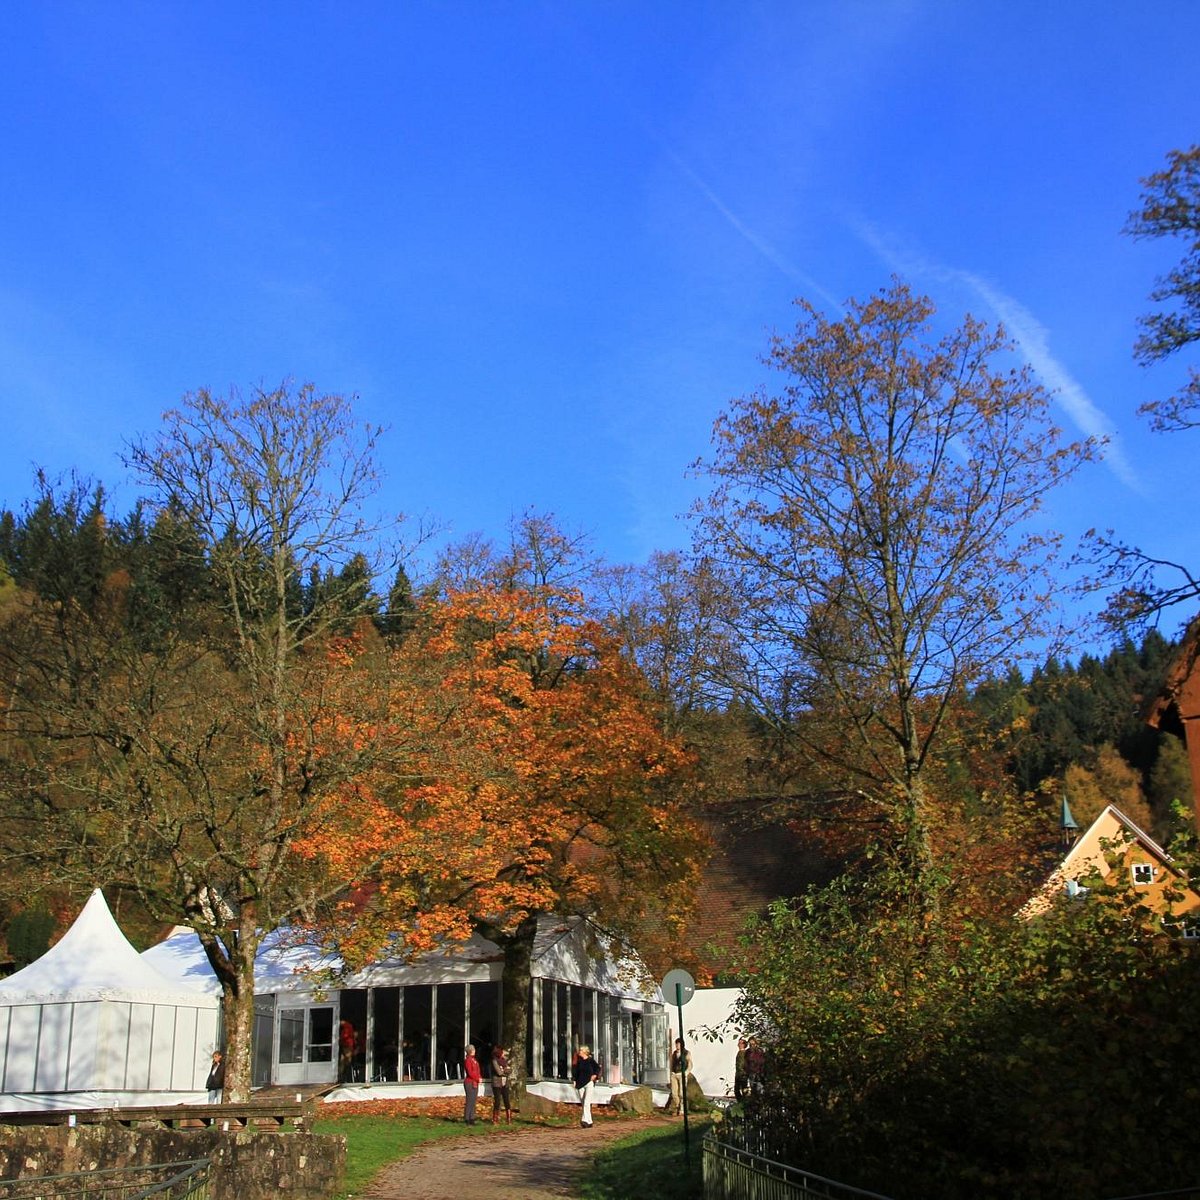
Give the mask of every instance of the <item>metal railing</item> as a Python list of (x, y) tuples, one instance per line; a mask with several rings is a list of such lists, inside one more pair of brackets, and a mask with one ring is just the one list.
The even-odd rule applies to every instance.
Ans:
[(1150, 1193), (1144, 1193), (1116, 1198), (1113, 1200), (1200, 1200), (1200, 1185), (1167, 1191), (1158, 1191)]
[(702, 1174), (705, 1200), (890, 1200), (881, 1194), (849, 1186), (720, 1141), (713, 1130), (705, 1136), (702, 1148)]
[(113, 1168), (46, 1176), (31, 1176), (10, 1180), (0, 1180), (0, 1200), (208, 1200), (211, 1171), (211, 1159), (200, 1159), (133, 1167)]

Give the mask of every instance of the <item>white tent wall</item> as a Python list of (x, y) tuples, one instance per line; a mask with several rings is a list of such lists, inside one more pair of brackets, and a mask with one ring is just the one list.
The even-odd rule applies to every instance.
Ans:
[[(707, 1097), (732, 1097), (734, 1085), (734, 1062), (740, 1033), (733, 1021), (735, 1007), (744, 992), (741, 988), (698, 989), (682, 1010), (684, 1036), (693, 1061), (693, 1074)], [(671, 1030), (670, 1038), (672, 1045), (679, 1034), (679, 1009), (675, 1006), (668, 1006)]]
[(0, 984), (0, 1111), (202, 1100), (211, 1054), (219, 1045), (219, 999), (171, 981), (142, 960), (117, 927), (99, 891), (95, 891), (69, 931), (42, 958)]
[(62, 1091), (67, 1089), (67, 1081), (71, 1073), (71, 1049), (74, 1045), (74, 1019), (76, 1005), (42, 1005), (37, 1044), (36, 1073), (33, 1087), (51, 1091)]
[(0, 1036), (3, 1040), (0, 1086), (1, 1093), (53, 1093), (83, 1091), (203, 1092), (212, 1050), (218, 1045), (218, 1013), (215, 1009), (104, 1001), (0, 1007)]
[(24, 1005), (0, 1010), (1, 1023), (6, 1027), (6, 1050), (3, 1086), (5, 1091), (31, 1091), (35, 1085), (41, 1017), (40, 1006)]

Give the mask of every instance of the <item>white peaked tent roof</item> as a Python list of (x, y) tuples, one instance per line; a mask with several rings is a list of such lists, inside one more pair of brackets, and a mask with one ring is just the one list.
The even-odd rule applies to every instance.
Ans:
[[(337, 971), (341, 960), (325, 954), (318, 948), (299, 940), (286, 928), (265, 934), (257, 951), (254, 970), (256, 991), (303, 990), (312, 985), (310, 972)], [(195, 931), (188, 926), (175, 926), (164, 940), (142, 952), (141, 959), (162, 973), (163, 977), (214, 996), (220, 996), (221, 988)]]
[(104, 1000), (214, 1008), (217, 1000), (199, 990), (169, 979), (142, 958), (118, 928), (100, 890), (96, 888), (67, 933), (39, 959), (0, 983), (0, 1006)]

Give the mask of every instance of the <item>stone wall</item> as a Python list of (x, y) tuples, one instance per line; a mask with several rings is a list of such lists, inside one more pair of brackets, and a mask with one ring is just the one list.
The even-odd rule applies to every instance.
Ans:
[(210, 1157), (214, 1164), (210, 1200), (277, 1200), (280, 1193), (303, 1200), (324, 1200), (341, 1181), (345, 1166), (345, 1139), (299, 1131), (247, 1130), (136, 1128), (107, 1125), (0, 1127), (0, 1180), (138, 1166)]

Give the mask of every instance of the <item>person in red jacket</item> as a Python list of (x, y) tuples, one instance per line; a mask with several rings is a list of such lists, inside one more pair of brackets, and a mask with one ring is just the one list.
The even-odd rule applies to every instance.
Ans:
[(465, 1092), (464, 1119), (465, 1124), (469, 1126), (474, 1124), (477, 1098), (482, 1077), (481, 1068), (477, 1058), (474, 1045), (467, 1045), (464, 1063), (464, 1088)]

